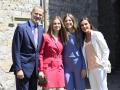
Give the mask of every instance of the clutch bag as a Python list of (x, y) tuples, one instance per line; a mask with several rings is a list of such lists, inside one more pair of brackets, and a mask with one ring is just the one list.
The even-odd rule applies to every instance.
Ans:
[(47, 83), (48, 81), (47, 77), (45, 77), (39, 76), (38, 80), (38, 84), (41, 85), (43, 85)]

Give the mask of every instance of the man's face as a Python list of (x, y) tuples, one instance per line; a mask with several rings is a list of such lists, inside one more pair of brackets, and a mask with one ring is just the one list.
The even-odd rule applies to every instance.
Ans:
[(41, 21), (43, 14), (44, 11), (43, 10), (39, 8), (35, 8), (32, 12), (31, 14), (31, 18), (33, 22), (37, 24)]

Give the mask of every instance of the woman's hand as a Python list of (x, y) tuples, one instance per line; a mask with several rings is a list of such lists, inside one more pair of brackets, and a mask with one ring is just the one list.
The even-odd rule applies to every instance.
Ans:
[(48, 81), (46, 77), (45, 77), (43, 72), (41, 72), (43, 71), (39, 72), (38, 84), (41, 86), (47, 83)]
[(82, 79), (86, 79), (85, 78), (87, 74), (86, 69), (82, 69), (81, 74)]
[(39, 73), (39, 77), (40, 77), (44, 78), (44, 74), (41, 70)]

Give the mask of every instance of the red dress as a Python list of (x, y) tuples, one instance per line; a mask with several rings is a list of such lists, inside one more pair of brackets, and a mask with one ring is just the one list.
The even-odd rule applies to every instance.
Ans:
[(56, 43), (54, 39), (51, 35), (47, 34), (43, 34), (43, 41), (42, 46), (40, 51), (39, 60), (40, 64), (39, 67), (41, 72), (42, 70), (44, 74), (48, 79), (48, 83), (42, 87), (54, 88), (58, 88), (63, 87), (65, 86), (64, 71), (62, 60), (62, 57), (63, 45), (60, 39), (59, 37), (59, 39)]

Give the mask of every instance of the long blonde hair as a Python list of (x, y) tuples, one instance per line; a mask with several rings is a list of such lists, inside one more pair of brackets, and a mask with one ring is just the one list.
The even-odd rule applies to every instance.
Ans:
[[(68, 13), (64, 17), (63, 19), (63, 23), (65, 23), (65, 20), (67, 17), (70, 17), (73, 23), (73, 29), (75, 31), (75, 34), (76, 34), (76, 40), (77, 41), (76, 44), (79, 47), (79, 44), (80, 44), (80, 35), (79, 35), (79, 32), (77, 28), (77, 22), (74, 16), (72, 14)], [(68, 35), (67, 35), (67, 40), (68, 40)], [(67, 29), (67, 28), (66, 28)], [(67, 31), (68, 31), (68, 30)]]

